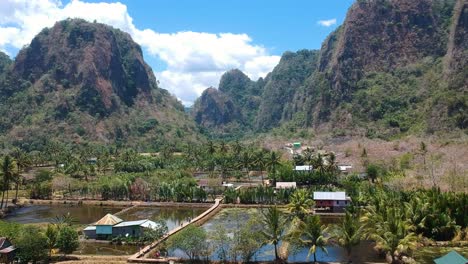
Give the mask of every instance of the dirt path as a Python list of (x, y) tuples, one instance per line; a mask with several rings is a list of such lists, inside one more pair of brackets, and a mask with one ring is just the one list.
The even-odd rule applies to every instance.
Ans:
[(180, 226), (168, 232), (165, 236), (151, 244), (142, 249), (142, 250), (131, 256), (127, 260), (128, 262), (139, 263), (153, 263), (160, 262), (164, 259), (150, 259), (146, 258), (152, 250), (162, 242), (168, 239), (172, 235), (182, 230), (190, 224), (194, 224), (210, 216), (212, 212), (219, 208), (221, 204), (221, 199), (216, 199), (214, 204), (207, 210), (189, 222), (186, 222)]
[(127, 260), (128, 256), (106, 256), (86, 255), (71, 255), (66, 258), (70, 259), (70, 260), (55, 262), (57, 263), (78, 264), (84, 263), (103, 264), (120, 264), (127, 263)]

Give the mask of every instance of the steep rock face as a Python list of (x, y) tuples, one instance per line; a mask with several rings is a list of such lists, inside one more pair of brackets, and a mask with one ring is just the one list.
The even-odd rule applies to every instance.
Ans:
[[(276, 68), (264, 79), (257, 81), (257, 87), (261, 89), (261, 95), (252, 97), (260, 101), (258, 110), (253, 111), (255, 123), (254, 130), (261, 131), (283, 126), (290, 131), (312, 127), (319, 131), (341, 135), (355, 134), (373, 137), (391, 138), (403, 134), (419, 134), (468, 128), (468, 71), (467, 38), (468, 12), (466, 0), (360, 0), (355, 2), (349, 10), (344, 23), (326, 38), (318, 54), (312, 51), (285, 54)], [(239, 81), (235, 90), (245, 94), (227, 94), (236, 105), (236, 98), (249, 99), (246, 87), (253, 83)], [(251, 120), (245, 118), (248, 129)]]
[(449, 37), (446, 58), (446, 72), (449, 82), (450, 87), (457, 89), (457, 88), (461, 89), (468, 90), (468, 78), (466, 77), (468, 73), (468, 2), (463, 0), (458, 0), (455, 6), (452, 24)]
[(65, 142), (78, 142), (117, 143), (150, 150), (156, 150), (170, 138), (195, 138), (195, 124), (184, 112), (183, 106), (165, 90), (158, 88), (153, 72), (143, 59), (141, 48), (131, 38), (127, 33), (100, 23), (90, 23), (80, 19), (68, 19), (57, 23), (51, 28), (44, 29), (32, 40), (30, 45), (21, 50), (0, 84), (0, 131), (7, 137), (5, 141), (30, 148), (38, 148), (49, 140), (57, 140)]
[(192, 110), (192, 114), (195, 118), (195, 122), (207, 128), (211, 128), (222, 127), (232, 122), (241, 122), (240, 110), (236, 107), (231, 99), (220, 91), (212, 87), (210, 87), (203, 92), (200, 98), (196, 101)]
[[(322, 127), (327, 124), (327, 131), (345, 130), (370, 136), (377, 135), (386, 137), (400, 133), (410, 133), (431, 132), (442, 129), (447, 129), (453, 125), (453, 108), (464, 109), (466, 104), (452, 101), (458, 96), (446, 90), (446, 84), (443, 80), (441, 62), (451, 42), (449, 37), (450, 27), (456, 14), (455, 1), (419, 0), (364, 0), (355, 2), (349, 10), (344, 23), (323, 42), (317, 71), (305, 82), (303, 92), (298, 98), (307, 98), (303, 103), (299, 103), (298, 107), (306, 116), (305, 126)], [(439, 112), (436, 118), (429, 113), (434, 110)], [(455, 32), (463, 32), (457, 25)], [(430, 109), (427, 105), (440, 105)], [(460, 128), (465, 127), (457, 122)]]
[(450, 14), (453, 8), (453, 1), (413, 0), (372, 0), (368, 1), (357, 1), (348, 11), (345, 22), (337, 32), (338, 36), (329, 38), (327, 42), (331, 41), (335, 43), (325, 43), (322, 51), (322, 56), (319, 66), (320, 71), (325, 73), (332, 86), (334, 93), (335, 100), (349, 100), (353, 91), (357, 85), (357, 81), (364, 77), (365, 72), (376, 72), (388, 70), (407, 65), (428, 56), (439, 57), (444, 55), (447, 42), (447, 26), (450, 21)]
[[(76, 99), (78, 104), (82, 109), (87, 110), (92, 114), (106, 115), (118, 108), (120, 103), (131, 106), (139, 94), (143, 100), (152, 100), (151, 91), (157, 88), (156, 82), (150, 68), (143, 60), (141, 49), (131, 38), (128, 34), (110, 27), (103, 24), (89, 23), (83, 20), (63, 20), (50, 29), (45, 29), (33, 39), (30, 45), (19, 53), (15, 61), (12, 74), (20, 78), (35, 83), (43, 78), (49, 82), (61, 83), (64, 89), (70, 86), (74, 86), (80, 90)], [(61, 89), (58, 85), (53, 89)]]
[(261, 130), (277, 126), (282, 122), (290, 120), (297, 111), (294, 100), (296, 92), (303, 84), (306, 78), (310, 76), (315, 71), (317, 62), (318, 52), (311, 50), (302, 50), (297, 52), (287, 52), (283, 54), (279, 63), (268, 76), (261, 97), (261, 102), (256, 121), (256, 128)]
[(240, 118), (239, 122), (252, 127), (261, 100), (260, 98), (264, 83), (262, 78), (257, 82), (250, 80), (250, 78), (241, 71), (237, 69), (233, 69), (223, 74), (219, 84), (218, 89), (229, 98), (240, 111)]

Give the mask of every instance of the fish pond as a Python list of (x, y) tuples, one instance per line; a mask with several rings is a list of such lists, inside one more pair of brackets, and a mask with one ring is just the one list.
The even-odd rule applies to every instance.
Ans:
[(24, 224), (39, 223), (45, 223), (52, 222), (56, 216), (60, 216), (68, 214), (75, 220), (77, 224), (89, 224), (98, 220), (106, 214), (109, 213), (114, 214), (125, 208), (123, 207), (102, 206), (94, 205), (57, 204), (49, 204), (45, 205), (29, 205), (16, 209), (11, 213), (6, 216), (3, 220), (13, 222)]
[[(216, 233), (218, 228), (222, 226), (227, 232), (228, 237), (233, 237), (234, 230), (238, 230), (253, 219), (259, 219), (262, 217), (260, 209), (250, 208), (228, 208), (222, 210), (216, 215), (205, 223), (202, 226), (210, 237)], [(368, 242), (363, 242), (355, 248), (352, 257), (354, 263), (372, 262), (373, 261), (378, 262), (382, 260), (373, 249), (373, 245)], [(312, 256), (308, 259), (307, 257), (309, 249), (301, 247), (295, 248), (281, 241), (278, 246), (280, 254), (286, 254), (288, 262), (304, 262), (312, 260)], [(323, 261), (336, 262), (347, 261), (346, 253), (342, 248), (335, 246), (326, 246), (327, 253), (319, 249), (317, 251), (317, 261)], [(275, 257), (274, 250), (274, 246), (268, 244), (261, 247), (255, 254), (252, 259), (254, 261), (273, 261)], [(321, 219), (323, 224), (332, 224), (341, 222), (341, 217), (331, 216), (323, 216)], [(184, 258), (188, 257), (182, 251), (177, 249), (169, 252), (170, 256)], [(211, 260), (220, 260), (219, 256), (219, 252), (213, 252), (210, 257)]]
[(209, 205), (205, 208), (201, 207), (136, 207), (129, 210), (119, 215), (119, 218), (128, 221), (147, 219), (154, 221), (161, 220), (165, 222), (169, 230), (171, 230), (185, 222), (190, 221), (188, 220), (193, 219), (208, 209)]

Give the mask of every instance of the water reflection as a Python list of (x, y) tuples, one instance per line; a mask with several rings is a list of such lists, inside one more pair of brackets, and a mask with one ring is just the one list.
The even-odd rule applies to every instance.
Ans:
[(36, 223), (44, 223), (53, 221), (56, 216), (60, 216), (68, 213), (76, 220), (78, 224), (89, 224), (96, 221), (108, 213), (115, 213), (123, 209), (123, 207), (109, 207), (101, 206), (56, 204), (54, 205), (29, 205), (15, 210), (4, 218), (4, 220), (23, 224)]
[[(202, 226), (209, 234), (215, 230), (216, 226), (221, 225), (225, 227), (229, 236), (232, 236), (234, 231), (238, 229), (251, 218), (259, 219), (261, 216), (260, 209), (250, 208), (231, 208), (229, 209), (224, 209)], [(368, 261), (375, 261), (377, 262), (382, 260), (373, 249), (373, 245), (368, 242), (363, 242), (353, 250), (352, 258), (354, 263), (362, 263)], [(342, 262), (347, 260), (346, 252), (342, 248), (333, 246), (326, 247), (328, 254), (322, 250), (318, 249), (316, 254), (319, 261), (338, 262)], [(313, 256), (310, 256), (308, 260), (307, 257), (309, 248), (298, 248), (296, 249), (290, 249), (287, 261), (290, 262), (304, 262), (313, 260)], [(274, 249), (273, 245), (265, 245), (260, 248), (253, 258), (254, 261), (274, 261)], [(335, 224), (340, 222), (342, 218), (335, 216), (321, 216), (322, 224)], [(176, 250), (169, 254), (176, 257), (186, 258), (182, 251)], [(213, 253), (210, 257), (211, 260), (220, 260), (216, 253)], [(281, 241), (277, 248), (283, 247)]]

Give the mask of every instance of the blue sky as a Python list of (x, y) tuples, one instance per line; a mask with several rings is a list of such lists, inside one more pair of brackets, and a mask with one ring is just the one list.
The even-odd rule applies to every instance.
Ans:
[(126, 31), (142, 46), (146, 60), (152, 67), (163, 88), (167, 89), (189, 106), (205, 88), (212, 86), (216, 87), (223, 72), (232, 68), (240, 68), (254, 80), (269, 72), (277, 63), (281, 54), (285, 51), (295, 51), (301, 49), (319, 49), (326, 36), (342, 23), (353, 0), (298, 0), (294, 1), (254, 0), (222, 0), (176, 0), (123, 0), (119, 1), (101, 0), (1, 0), (0, 5), (0, 50), (7, 51), (13, 58), (21, 46), (29, 43), (33, 36), (45, 26), (51, 27), (55, 21), (70, 17), (79, 17), (108, 24)]

